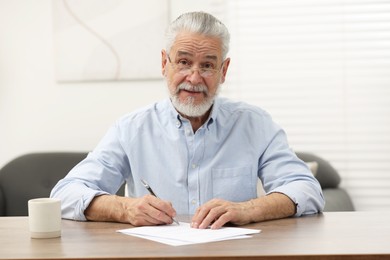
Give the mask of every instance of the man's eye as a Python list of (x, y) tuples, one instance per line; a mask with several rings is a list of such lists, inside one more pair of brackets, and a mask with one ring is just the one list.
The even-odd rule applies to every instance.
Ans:
[(189, 66), (189, 62), (186, 60), (179, 60), (178, 63), (178, 65), (183, 66)]
[(206, 63), (202, 65), (202, 68), (205, 69), (214, 69), (215, 68), (214, 64), (210, 63)]

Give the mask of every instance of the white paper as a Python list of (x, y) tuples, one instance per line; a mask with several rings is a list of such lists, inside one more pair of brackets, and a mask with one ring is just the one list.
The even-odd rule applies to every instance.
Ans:
[(212, 230), (214, 229), (199, 229), (191, 228), (189, 223), (180, 222), (180, 225), (175, 225), (153, 226), (141, 227), (118, 230), (118, 232), (162, 243), (174, 246), (187, 245), (192, 244), (212, 242), (233, 239), (238, 239), (249, 238), (251, 234), (261, 233), (260, 230), (232, 227), (224, 227), (220, 229)]

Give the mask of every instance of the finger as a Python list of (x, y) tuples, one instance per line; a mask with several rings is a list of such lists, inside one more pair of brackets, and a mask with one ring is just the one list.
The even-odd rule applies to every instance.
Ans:
[[(191, 227), (196, 228), (200, 228), (201, 224), (203, 223), (205, 218), (209, 215), (210, 211), (219, 206), (223, 204), (223, 201), (219, 199), (212, 199), (201, 206), (197, 209), (192, 219)], [(202, 228), (206, 228), (203, 226), (206, 224), (203, 224)], [(208, 226), (209, 225), (205, 226), (208, 227)]]
[(172, 203), (168, 201), (163, 200), (157, 197), (150, 195), (146, 195), (146, 197), (151, 206), (152, 206), (160, 211), (165, 212), (168, 216), (172, 217), (176, 216), (176, 212), (172, 205)]
[(170, 224), (173, 222), (173, 218), (176, 214), (176, 212), (173, 208), (171, 203), (166, 201), (164, 201), (156, 197), (152, 196), (150, 199), (149, 203), (151, 207), (150, 207), (146, 213), (151, 217), (165, 224)]
[(158, 209), (164, 212), (169, 216), (172, 218), (176, 216), (176, 211), (173, 207), (172, 203), (168, 201), (162, 200), (161, 199), (161, 204), (157, 205)]
[(145, 226), (150, 226), (166, 224), (166, 223), (163, 222), (148, 215), (144, 215), (142, 219), (143, 219), (143, 223), (140, 225)]
[(197, 209), (191, 221), (191, 227), (194, 228), (199, 228), (200, 224), (202, 223), (204, 219), (207, 215), (209, 211), (209, 209), (206, 204), (198, 208)]
[(210, 228), (213, 229), (218, 229), (225, 225), (227, 223), (231, 221), (231, 216), (230, 212), (226, 211), (228, 212), (226, 212), (218, 217), (218, 219), (216, 219), (214, 223), (211, 224)]
[(209, 211), (208, 213), (200, 224), (199, 227), (200, 229), (204, 229), (210, 227), (212, 223), (213, 223), (218, 220), (220, 216), (226, 212), (225, 208), (221, 206), (217, 206)]
[(136, 204), (129, 207), (129, 222), (133, 225), (137, 226), (150, 225), (154, 225), (165, 224), (162, 221), (150, 215), (150, 211), (151, 211), (155, 210), (153, 206), (150, 205), (150, 198), (149, 198), (145, 196), (145, 197), (140, 198)]
[(129, 220), (130, 223), (135, 226), (146, 226), (163, 224), (162, 222), (156, 219), (151, 217), (147, 214), (138, 210), (137, 210), (132, 213), (131, 212), (132, 216)]

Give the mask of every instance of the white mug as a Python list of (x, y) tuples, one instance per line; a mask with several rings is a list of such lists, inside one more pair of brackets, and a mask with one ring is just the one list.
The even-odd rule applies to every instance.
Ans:
[(29, 227), (31, 238), (52, 238), (61, 236), (61, 200), (53, 198), (39, 198), (35, 199), (28, 200)]

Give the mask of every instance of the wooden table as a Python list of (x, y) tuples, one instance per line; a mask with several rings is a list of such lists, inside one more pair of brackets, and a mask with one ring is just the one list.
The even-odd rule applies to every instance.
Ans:
[[(133, 258), (154, 259), (210, 259), (214, 258), (225, 259), (247, 258), (252, 259), (380, 259), (390, 259), (390, 211), (386, 212), (331, 212), (298, 218), (291, 218), (251, 224), (244, 227), (248, 228), (261, 229), (262, 232), (248, 239), (234, 240), (175, 247), (118, 233), (115, 230), (131, 227), (129, 225), (116, 223), (88, 222), (81, 222), (62, 220), (62, 234), (61, 238), (45, 239), (31, 239), (28, 234), (28, 217), (0, 217), (0, 259), (68, 259), (72, 258), (129, 259)], [(178, 218), (187, 221), (188, 217)]]

